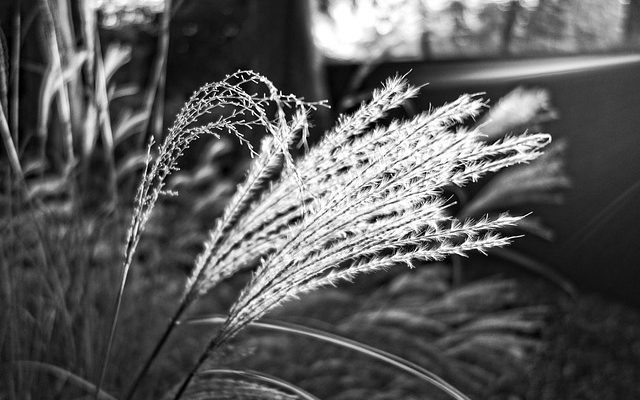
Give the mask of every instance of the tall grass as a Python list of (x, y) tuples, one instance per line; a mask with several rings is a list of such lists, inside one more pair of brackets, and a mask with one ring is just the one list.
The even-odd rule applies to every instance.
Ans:
[[(357, 292), (349, 285), (321, 290), (284, 306), (265, 319), (251, 324), (247, 332), (240, 335), (230, 344), (235, 351), (230, 355), (228, 350), (214, 358), (216, 367), (253, 369), (285, 377), (320, 398), (431, 398), (429, 374), (435, 374), (472, 398), (486, 398), (502, 384), (513, 396), (522, 394), (516, 382), (526, 387), (527, 371), (543, 344), (537, 335), (541, 332), (550, 313), (540, 302), (526, 299), (527, 283), (512, 279), (488, 278), (453, 287), (451, 280), (451, 266), (447, 264), (431, 265), (409, 271), (390, 271), (359, 283)], [(218, 327), (225, 322), (226, 316), (200, 316), (189, 322), (200, 326)]]
[[(457, 129), (455, 125), (479, 114), (484, 102), (472, 96), (463, 96), (453, 103), (406, 121), (396, 121), (387, 126), (371, 127), (389, 111), (418, 92), (401, 78), (392, 79), (353, 115), (342, 118), (320, 143), (294, 163), (289, 152), (298, 131), (306, 126), (306, 110), (310, 105), (278, 94), (265, 78), (248, 72), (239, 72), (216, 84), (206, 86), (196, 93), (181, 112), (151, 167), (147, 168), (140, 186), (128, 241), (124, 267), (126, 271), (146, 220), (164, 186), (164, 181), (193, 136), (230, 126), (224, 118), (196, 129), (187, 127), (201, 114), (217, 103), (224, 107), (238, 97), (239, 115), (250, 115), (251, 120), (240, 119), (240, 124), (262, 124), (270, 134), (265, 140), (247, 175), (214, 228), (194, 266), (179, 307), (127, 396), (132, 397), (138, 384), (185, 312), (199, 297), (252, 261), (262, 258), (260, 265), (232, 308), (226, 322), (202, 354), (175, 394), (179, 398), (204, 362), (218, 349), (245, 327), (279, 304), (306, 292), (366, 273), (402, 264), (412, 266), (413, 262), (439, 260), (453, 254), (461, 255), (473, 250), (485, 251), (508, 244), (512, 238), (496, 233), (502, 228), (516, 224), (520, 218), (503, 214), (491, 219), (457, 221), (446, 211), (450, 204), (442, 195), (442, 188), (451, 185), (460, 186), (508, 166), (534, 160), (550, 139), (546, 134), (531, 134), (508, 137), (490, 144), (483, 141), (478, 130)], [(266, 84), (269, 97), (257, 97), (227, 86), (232, 79), (239, 79), (239, 85), (249, 82)], [(266, 117), (262, 102), (274, 102), (277, 108), (275, 122)], [(287, 121), (282, 104), (285, 99), (294, 106), (293, 116)], [(229, 131), (244, 140), (234, 124)]]
[[(0, 337), (3, 364), (10, 372), (2, 377), (2, 391), (11, 399), (32, 395), (68, 397), (94, 392), (97, 398), (121, 397), (106, 393), (116, 387), (125, 399), (134, 398), (163, 351), (194, 352), (193, 338), (176, 335), (180, 323), (208, 293), (243, 270), (254, 268), (254, 273), (233, 304), (219, 330), (202, 349), (194, 365), (186, 365), (183, 353), (177, 367), (164, 375), (175, 382), (174, 398), (200, 398), (225, 388), (248, 395), (271, 393), (273, 398), (303, 398), (307, 395), (295, 387), (258, 373), (247, 375), (205, 367), (229, 341), (281, 304), (315, 290), (366, 274), (403, 265), (409, 267), (475, 251), (485, 252), (509, 244), (516, 235), (503, 231), (523, 221), (522, 217), (499, 213), (489, 216), (481, 212), (497, 201), (488, 194), (465, 206), (459, 218), (452, 216), (453, 200), (446, 192), (512, 165), (533, 162), (551, 139), (547, 134), (528, 134), (486, 139), (484, 122), (471, 129), (462, 126), (482, 113), (486, 103), (476, 95), (464, 95), (453, 102), (406, 120), (387, 122), (386, 115), (418, 94), (419, 89), (408, 84), (403, 76), (390, 79), (352, 114), (342, 117), (320, 142), (296, 159), (293, 148), (306, 146), (309, 114), (319, 105), (280, 92), (267, 78), (250, 71), (239, 71), (199, 89), (187, 102), (162, 140), (153, 135), (146, 149), (135, 146), (134, 135), (156, 130), (162, 87), (148, 87), (144, 107), (112, 115), (117, 90), (112, 76), (130, 58), (130, 49), (114, 45), (102, 51), (93, 10), (68, 1), (41, 0), (38, 19), (44, 49), (38, 117), (33, 141), (17, 132), (16, 105), (0, 107), (0, 131), (12, 173), (4, 176), (1, 261), (3, 303)], [(179, 167), (179, 160), (199, 136), (235, 137), (253, 157), (245, 177), (211, 229), (183, 285), (161, 282), (167, 277), (144, 260), (145, 233), (157, 213), (166, 210), (161, 197), (176, 194), (171, 179)], [(119, 215), (122, 205), (130, 206), (125, 177), (138, 167), (143, 168), (141, 181), (135, 193), (127, 232)], [(165, 30), (155, 71), (161, 75), (166, 55), (168, 14), (162, 18)], [(16, 89), (15, 67), (11, 76), (2, 75), (3, 88)], [(256, 150), (247, 135), (259, 130), (266, 132)], [(446, 382), (434, 381), (455, 398), (465, 397)], [(72, 15), (80, 15), (81, 29), (74, 28)], [(98, 160), (102, 164), (103, 177), (91, 166)], [(125, 297), (129, 286), (139, 304)], [(163, 255), (160, 243), (152, 243), (153, 251)], [(127, 353), (141, 365), (124, 362)], [(111, 381), (107, 372), (121, 372)]]
[[(162, 143), (149, 146), (142, 180), (137, 192), (124, 253), (120, 288), (110, 336), (106, 343), (107, 352), (117, 332), (115, 328), (129, 270), (146, 226), (162, 195), (171, 194), (165, 190), (169, 176), (178, 169), (178, 160), (199, 135), (229, 132), (249, 148), (254, 157), (244, 182), (240, 185), (205, 242), (202, 253), (196, 259), (177, 309), (124, 398), (131, 398), (183, 316), (206, 292), (257, 260), (261, 260), (253, 276), (232, 307), (226, 320), (174, 393), (175, 398), (181, 398), (204, 363), (233, 337), (278, 305), (307, 292), (367, 273), (402, 265), (412, 267), (416, 262), (439, 260), (451, 255), (463, 255), (470, 251), (485, 251), (508, 244), (514, 238), (498, 233), (502, 229), (516, 224), (521, 218), (502, 214), (492, 218), (457, 220), (450, 213), (451, 200), (443, 195), (445, 187), (460, 186), (508, 166), (533, 161), (550, 139), (546, 134), (513, 135), (489, 144), (479, 130), (459, 128), (458, 124), (478, 115), (484, 107), (483, 101), (475, 96), (464, 95), (452, 103), (419, 115), (409, 120), (377, 125), (388, 112), (416, 94), (419, 89), (409, 86), (402, 77), (391, 79), (354, 113), (343, 118), (318, 144), (297, 160), (292, 157), (290, 149), (305, 138), (308, 112), (317, 106), (280, 93), (264, 76), (240, 70), (219, 82), (203, 86), (185, 105)], [(267, 131), (259, 152), (254, 151), (243, 132), (259, 126)], [(201, 116), (224, 109), (214, 121), (199, 126), (195, 125)], [(98, 357), (106, 371), (109, 358)], [(69, 232), (81, 232), (75, 226)], [(100, 394), (102, 385), (94, 387)]]
[[(105, 351), (101, 332), (106, 329), (105, 312), (114, 295), (109, 289), (117, 283), (116, 254), (124, 230), (120, 215), (122, 205), (130, 202), (126, 180), (144, 165), (144, 147), (135, 146), (135, 136), (144, 138), (140, 115), (151, 114), (151, 110), (124, 107), (117, 103), (123, 92), (113, 76), (131, 57), (131, 48), (119, 43), (112, 43), (102, 49), (93, 3), (62, 0), (13, 1), (11, 24), (0, 28), (0, 36), (9, 33), (12, 40), (8, 53), (3, 45), (0, 54), (0, 133), (7, 156), (0, 158), (2, 165), (11, 167), (2, 175), (1, 250), (3, 282), (2, 324), (7, 326), (0, 336), (3, 368), (1, 392), (9, 398), (20, 398), (29, 393), (38, 396), (48, 382), (61, 382), (53, 372), (66, 368), (91, 381)], [(154, 81), (144, 91), (156, 93)], [(43, 371), (42, 365), (56, 366)]]

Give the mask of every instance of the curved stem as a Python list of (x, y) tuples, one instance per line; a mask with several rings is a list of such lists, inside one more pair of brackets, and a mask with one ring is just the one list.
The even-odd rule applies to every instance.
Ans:
[[(252, 322), (250, 326), (267, 330), (294, 334), (309, 337), (343, 347), (376, 359), (393, 366), (410, 374), (430, 384), (435, 386), (456, 400), (470, 400), (469, 398), (437, 375), (414, 363), (398, 356), (348, 338), (313, 328), (285, 322), (272, 320), (263, 320), (259, 322)], [(215, 315), (217, 316), (207, 317), (189, 320), (188, 322), (194, 324), (221, 324), (226, 321), (226, 317)], [(186, 383), (182, 385), (186, 388)]]
[(30, 368), (43, 371), (55, 376), (62, 380), (70, 382), (75, 385), (75, 386), (88, 392), (96, 392), (99, 400), (117, 400), (116, 398), (102, 390), (97, 390), (96, 386), (90, 382), (66, 369), (48, 363), (36, 361), (29, 361), (26, 360), (22, 361), (17, 361), (17, 364), (26, 368)]
[(221, 316), (219, 322), (223, 325), (216, 336), (210, 341), (205, 350), (200, 356), (194, 367), (190, 371), (179, 387), (173, 399), (174, 400), (179, 400), (184, 393), (186, 389), (195, 376), (198, 370), (215, 351), (230, 338), (233, 337), (237, 330), (228, 330), (228, 320)]
[(147, 359), (146, 359), (145, 363), (136, 376), (133, 382), (127, 392), (124, 398), (126, 400), (130, 400), (135, 393), (142, 379), (149, 369), (151, 365), (160, 352), (162, 348), (179, 322), (179, 320), (191, 302), (186, 299), (181, 302), (179, 307), (171, 319), (164, 332)]
[(294, 385), (289, 382), (271, 375), (255, 371), (249, 370), (214, 369), (202, 371), (199, 375), (204, 375), (209, 374), (213, 375), (218, 374), (224, 374), (233, 375), (245, 378), (249, 378), (263, 382), (267, 384), (272, 385), (290, 392), (298, 396), (304, 400), (319, 400), (319, 399), (298, 386)]

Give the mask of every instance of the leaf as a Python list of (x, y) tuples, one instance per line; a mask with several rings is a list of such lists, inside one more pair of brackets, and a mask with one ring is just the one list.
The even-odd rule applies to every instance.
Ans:
[(116, 398), (107, 393), (103, 390), (101, 390), (96, 393), (96, 386), (90, 382), (70, 371), (54, 365), (37, 361), (18, 361), (17, 364), (24, 368), (38, 370), (52, 375), (60, 380), (73, 384), (74, 386), (91, 394), (96, 394), (97, 399), (108, 400), (117, 400)]
[(143, 134), (143, 127), (147, 117), (146, 113), (143, 111), (132, 112), (128, 110), (121, 114), (114, 130), (114, 146), (117, 146), (129, 138), (139, 134)]
[(144, 168), (147, 158), (146, 152), (142, 151), (136, 151), (128, 153), (122, 160), (121, 159), (118, 163), (116, 171), (116, 177), (118, 181), (121, 181), (132, 173)]
[(40, 91), (39, 100), (38, 129), (41, 138), (46, 138), (47, 126), (49, 120), (51, 105), (64, 84), (70, 80), (74, 75), (78, 74), (84, 63), (88, 58), (88, 53), (82, 51), (73, 54), (70, 59), (69, 64), (61, 71), (56, 70), (53, 63), (49, 63), (42, 80)]
[(448, 326), (440, 321), (429, 317), (418, 314), (411, 310), (393, 309), (386, 309), (371, 312), (358, 314), (350, 319), (351, 324), (357, 323), (381, 326), (387, 325), (408, 331), (419, 331), (423, 334), (428, 335), (441, 335), (447, 331)]
[[(108, 339), (106, 355), (102, 365), (102, 377), (106, 370), (117, 325), (124, 290), (131, 265), (143, 231), (160, 196), (166, 193), (167, 178), (178, 169), (178, 161), (194, 140), (205, 133), (217, 137), (222, 132), (229, 134), (248, 147), (252, 155), (257, 155), (250, 142), (244, 136), (242, 130), (262, 127), (270, 134), (262, 141), (265, 151), (249, 171), (245, 184), (241, 186), (224, 213), (224, 218), (217, 227), (221, 234), (233, 224), (246, 206), (263, 190), (262, 185), (279, 173), (282, 162), (293, 170), (293, 159), (289, 149), (297, 138), (305, 139), (308, 126), (306, 120), (307, 110), (314, 107), (314, 103), (307, 103), (291, 95), (284, 95), (266, 78), (251, 71), (239, 71), (226, 77), (222, 81), (206, 84), (193, 94), (178, 114), (168, 133), (158, 148), (158, 155), (152, 160), (153, 142), (149, 145), (143, 175), (135, 199), (135, 204), (125, 245), (125, 252), (122, 264), (122, 275)], [(182, 313), (196, 296), (194, 291), (183, 299), (165, 332), (140, 371), (126, 396), (130, 399), (137, 386), (168, 337)], [(200, 117), (220, 111), (232, 110), (203, 126), (194, 126)], [(285, 106), (294, 107), (294, 116), (291, 121), (287, 121)], [(275, 121), (268, 110), (274, 106), (276, 110)], [(258, 87), (266, 92), (263, 96), (258, 95), (255, 91)], [(198, 268), (194, 268), (194, 275), (199, 276)]]
[(244, 371), (224, 369), (211, 369), (200, 372), (194, 383), (185, 393), (184, 398), (188, 400), (212, 399), (249, 400), (318, 400), (315, 396), (292, 384), (283, 380), (266, 374), (253, 371)]
[(19, 158), (18, 152), (13, 141), (9, 127), (7, 119), (1, 107), (0, 108), (0, 134), (2, 138), (5, 150), (7, 153), (11, 167), (22, 182), (24, 182), (24, 175), (21, 164)]
[[(305, 326), (274, 320), (264, 320), (260, 322), (252, 322), (250, 326), (274, 332), (282, 332), (311, 338), (354, 351), (361, 354), (383, 362), (399, 370), (412, 375), (430, 385), (434, 385), (454, 399), (463, 400), (470, 400), (463, 394), (439, 377), (418, 365), (397, 356), (348, 338), (321, 330)], [(207, 325), (214, 324), (223, 324), (226, 318), (222, 316), (211, 316), (188, 320), (188, 323), (193, 324)]]
[(40, 174), (44, 172), (47, 167), (46, 160), (38, 159), (28, 160), (25, 164), (24, 168), (24, 172), (26, 176)]
[(64, 175), (56, 176), (49, 176), (29, 182), (28, 195), (29, 198), (38, 198), (58, 195), (64, 193), (68, 187), (68, 176)]
[(553, 241), (555, 234), (553, 230), (542, 222), (541, 218), (530, 215), (521, 220), (518, 224), (517, 229), (522, 231), (528, 234), (532, 234), (537, 236), (542, 239), (549, 241)]
[(92, 102), (88, 103), (86, 108), (85, 115), (83, 119), (83, 134), (81, 137), (82, 155), (86, 157), (90, 156), (94, 151), (97, 140), (99, 127), (98, 120), (98, 110)]
[(108, 84), (118, 69), (125, 65), (131, 60), (132, 52), (132, 47), (121, 43), (111, 43), (107, 48), (104, 57), (104, 66), (105, 80)]
[(108, 94), (109, 96), (109, 101), (111, 101), (124, 97), (137, 95), (140, 91), (140, 86), (134, 83), (130, 83), (128, 84), (122, 84), (117, 86), (110, 85)]
[(230, 154), (233, 149), (233, 147), (228, 140), (211, 140), (205, 147), (200, 157), (200, 162), (204, 164), (217, 162), (219, 158), (225, 155)]
[(229, 183), (223, 183), (215, 186), (210, 190), (200, 196), (193, 206), (193, 211), (195, 214), (199, 214), (208, 210), (220, 204), (220, 200), (233, 192), (233, 185)]
[(7, 43), (5, 34), (0, 26), (0, 106), (4, 115), (8, 115), (9, 113), (8, 101), (10, 68), (9, 67), (9, 56)]
[(571, 282), (562, 276), (551, 267), (524, 254), (510, 249), (506, 249), (496, 249), (492, 250), (492, 254), (514, 263), (518, 266), (535, 274), (542, 277), (551, 282), (561, 289), (574, 299), (577, 295), (577, 290)]
[[(464, 285), (452, 290), (450, 280), (450, 266), (435, 265), (427, 266), (399, 275), (391, 282), (360, 300), (356, 297), (349, 303), (342, 305), (344, 317), (341, 325), (351, 337), (356, 337), (371, 345), (403, 356), (423, 366), (432, 365), (432, 370), (441, 371), (442, 377), (479, 398), (497, 377), (513, 373), (522, 377), (526, 376), (524, 369), (536, 356), (539, 349), (539, 336), (551, 311), (546, 305), (524, 300), (521, 293), (526, 288), (515, 281), (493, 278)], [(441, 330), (413, 330), (410, 322), (423, 317), (441, 325)], [(291, 316), (290, 306), (277, 313), (286, 318), (299, 318), (295, 315)], [(406, 292), (396, 293), (396, 286), (406, 286), (408, 282), (413, 282)], [(494, 344), (500, 346), (500, 341), (491, 341), (492, 335), (504, 341), (502, 348), (495, 348)], [(397, 316), (396, 323), (387, 323), (387, 315)], [(345, 356), (342, 362), (352, 367), (349, 356)], [(312, 345), (307, 343), (305, 347), (311, 351)]]

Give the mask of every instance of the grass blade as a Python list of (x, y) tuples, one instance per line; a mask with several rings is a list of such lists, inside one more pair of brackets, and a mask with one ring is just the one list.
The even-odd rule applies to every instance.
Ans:
[(10, 70), (9, 61), (7, 41), (3, 31), (0, 27), (0, 108), (2, 108), (5, 114), (9, 114), (8, 107)]
[(8, 122), (4, 113), (2, 107), (0, 107), (0, 134), (2, 137), (3, 143), (9, 159), (10, 164), (15, 173), (21, 182), (21, 184), (25, 182), (24, 178), (24, 174), (19, 160), (19, 156), (16, 148), (13, 141), (9, 128)]
[(144, 131), (148, 133), (149, 129), (154, 137), (159, 138), (161, 133), (162, 126), (164, 99), (164, 92), (169, 41), (169, 27), (171, 15), (171, 0), (165, 0), (165, 4), (161, 19), (161, 31), (152, 71), (150, 75), (149, 84), (146, 93), (144, 104), (144, 108), (147, 113), (147, 117)]
[(21, 4), (21, 0), (16, 0), (14, 3), (13, 30), (13, 39), (11, 51), (12, 57), (10, 61), (11, 66), (10, 77), (11, 80), (10, 87), (11, 96), (10, 101), (10, 118), (11, 130), (16, 147), (19, 146), (18, 138), (19, 120), (19, 87), (21, 48), (20, 44), (21, 38), (21, 23), (22, 21), (20, 8)]
[[(369, 357), (376, 359), (405, 372), (410, 374), (427, 383), (436, 387), (454, 399), (461, 400), (471, 400), (454, 387), (435, 374), (407, 360), (395, 355), (342, 336), (317, 329), (286, 322), (264, 319), (258, 322), (252, 322), (249, 326), (270, 331), (285, 333), (308, 337), (355, 351)], [(195, 324), (211, 324), (220, 325), (225, 323), (227, 317), (221, 316), (210, 316), (195, 319), (191, 319), (186, 323)]]
[(42, 371), (50, 374), (61, 380), (69, 382), (75, 386), (90, 393), (95, 392), (98, 400), (117, 400), (115, 397), (101, 390), (97, 390), (95, 385), (81, 377), (63, 368), (47, 363), (35, 361), (18, 361), (17, 364), (23, 367)]
[[(129, 254), (134, 251), (141, 232), (158, 197), (162, 192), (167, 176), (177, 168), (177, 160), (195, 138), (204, 133), (219, 137), (218, 131), (227, 132), (235, 136), (250, 149), (252, 156), (257, 156), (248, 173), (245, 182), (241, 184), (226, 209), (222, 218), (211, 232), (211, 238), (205, 245), (205, 250), (198, 258), (183, 298), (167, 329), (144, 364), (127, 395), (127, 400), (133, 395), (140, 380), (159, 352), (175, 326), (176, 322), (197, 297), (199, 288), (195, 285), (206, 271), (205, 267), (210, 261), (213, 249), (228, 228), (234, 225), (244, 210), (264, 188), (264, 184), (272, 179), (282, 168), (282, 162), (286, 167), (294, 164), (289, 150), (298, 137), (306, 138), (307, 128), (306, 116), (308, 109), (314, 107), (314, 103), (306, 103), (292, 95), (282, 95), (268, 79), (251, 71), (239, 71), (218, 82), (205, 85), (196, 91), (179, 114), (160, 148), (160, 152), (152, 166), (145, 170), (136, 200), (137, 204), (131, 223), (125, 266), (127, 272), (131, 261)], [(263, 139), (261, 153), (257, 155), (239, 128), (263, 127), (270, 135)], [(225, 107), (233, 109), (230, 113), (204, 126), (189, 128), (202, 114)], [(247, 92), (244, 87), (249, 84), (258, 85), (268, 93), (265, 97)], [(285, 105), (295, 107), (295, 115), (288, 122), (284, 109)], [(271, 118), (266, 106), (276, 106), (277, 116), (275, 123)]]
[(508, 261), (512, 262), (536, 275), (540, 276), (558, 287), (573, 299), (577, 298), (577, 290), (571, 282), (545, 264), (530, 257), (513, 250), (505, 248), (497, 248), (492, 250), (492, 254), (500, 257)]
[[(49, 62), (55, 89), (58, 94), (58, 107), (63, 128), (63, 133), (62, 138), (67, 164), (72, 166), (75, 162), (75, 157), (73, 147), (73, 132), (71, 118), (71, 102), (68, 90), (65, 81), (65, 72), (62, 60), (62, 51), (58, 42), (58, 36), (56, 28), (56, 20), (54, 19), (49, 0), (42, 0), (43, 21), (44, 36), (47, 40)], [(41, 135), (45, 134), (46, 127), (46, 123), (40, 125)], [(79, 69), (81, 62), (76, 63)], [(79, 53), (76, 58), (83, 56)]]
[(294, 394), (299, 398), (305, 400), (320, 400), (303, 389), (284, 380), (271, 375), (255, 371), (247, 370), (239, 371), (241, 370), (221, 369), (211, 369), (203, 371), (199, 374), (200, 378), (204, 375), (227, 375), (236, 376), (242, 378), (246, 378), (264, 383), (271, 386), (275, 386), (287, 392), (290, 392)]

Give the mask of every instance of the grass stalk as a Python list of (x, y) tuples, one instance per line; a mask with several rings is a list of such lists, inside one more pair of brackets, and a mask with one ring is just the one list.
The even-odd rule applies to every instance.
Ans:
[(14, 6), (13, 25), (13, 37), (10, 64), (10, 85), (11, 89), (10, 94), (11, 99), (9, 103), (9, 120), (15, 146), (19, 149), (19, 137), (18, 133), (19, 125), (19, 87), (21, 47), (20, 43), (21, 39), (21, 0), (15, 0)]
[(183, 314), (192, 302), (190, 302), (183, 300), (174, 314), (154, 348), (145, 362), (143, 366), (137, 374), (125, 395), (123, 400), (128, 400), (132, 399), (143, 378), (160, 352), (166, 342), (169, 338), (174, 329), (179, 323), (179, 321)]
[[(268, 160), (257, 172), (253, 178), (245, 183), (244, 189), (227, 210), (215, 232), (214, 238), (212, 239), (213, 247), (217, 246), (223, 238), (223, 233), (235, 225), (241, 213), (245, 211), (247, 200), (270, 172), (268, 167), (271, 163), (273, 158), (278, 156), (278, 152), (274, 152), (268, 159)], [(148, 370), (177, 325), (180, 319), (197, 297), (196, 291), (198, 286), (196, 284), (206, 271), (203, 267), (190, 284), (177, 309), (166, 328), (163, 334), (135, 379), (124, 400), (130, 400), (135, 392), (141, 380)], [(209, 264), (215, 255), (214, 253), (208, 253), (203, 264), (205, 265)]]
[(153, 114), (151, 130), (153, 135), (159, 138), (162, 132), (164, 116), (164, 104), (166, 80), (166, 74), (170, 33), (170, 22), (172, 11), (172, 0), (165, 0), (164, 11), (161, 20), (161, 36), (159, 44), (160, 72), (157, 77), (158, 79), (157, 88), (153, 110)]
[(5, 36), (4, 32), (0, 26), (0, 105), (5, 111), (5, 113), (9, 113), (8, 109), (9, 89), (10, 71), (8, 50), (5, 44), (7, 40)]
[(63, 146), (67, 160), (67, 165), (71, 166), (75, 164), (75, 156), (73, 148), (73, 136), (71, 118), (71, 106), (69, 94), (65, 80), (62, 61), (61, 50), (58, 41), (58, 35), (55, 26), (55, 22), (48, 0), (42, 0), (45, 22), (44, 24), (49, 45), (49, 61), (53, 69), (54, 73), (59, 75), (61, 81), (58, 93), (58, 104), (63, 131)]
[(273, 89), (272, 96), (279, 108), (277, 128), (263, 116), (259, 112), (256, 116), (261, 119), (261, 123), (274, 137), (264, 140), (260, 154), (248, 173), (245, 181), (239, 188), (215, 228), (211, 233), (210, 239), (200, 260), (196, 263), (196, 267), (178, 307), (161, 337), (138, 374), (127, 394), (126, 399), (130, 399), (133, 395), (142, 379), (161, 350), (176, 326), (177, 322), (188, 308), (198, 297), (198, 283), (203, 277), (207, 270), (205, 267), (215, 259), (214, 249), (225, 239), (225, 234), (237, 224), (241, 216), (250, 205), (250, 200), (259, 193), (264, 183), (274, 177), (274, 171), (280, 170), (282, 158), (286, 159), (288, 151), (300, 132), (303, 141), (307, 137), (304, 128), (306, 124), (306, 113), (300, 113), (288, 124), (285, 119), (277, 92)]
[[(47, 363), (35, 361), (19, 361), (18, 364), (24, 368), (29, 368), (46, 372), (66, 382), (69, 382), (73, 384), (77, 387), (89, 393), (97, 389), (95, 385), (81, 377), (67, 370), (57, 366)], [(99, 389), (97, 396), (97, 400), (117, 400), (115, 397)]]
[(104, 148), (105, 157), (109, 170), (109, 182), (112, 199), (111, 207), (115, 210), (117, 210), (118, 197), (117, 178), (114, 149), (114, 137), (110, 119), (109, 106), (109, 98), (107, 92), (107, 85), (99, 35), (95, 35), (94, 39), (95, 57), (95, 89), (96, 95), (94, 99), (98, 110), (98, 128), (102, 134), (102, 141)]
[(319, 400), (319, 399), (301, 388), (290, 383), (282, 379), (280, 379), (271, 375), (251, 370), (242, 370), (242, 371), (227, 369), (213, 369), (209, 370), (203, 371), (198, 375), (219, 375), (223, 374), (256, 380), (285, 390), (294, 394), (303, 400)]
[[(144, 108), (148, 115), (142, 132), (147, 132), (151, 131), (152, 135), (158, 139), (161, 133), (163, 117), (164, 99), (164, 92), (166, 76), (166, 68), (170, 35), (170, 25), (172, 2), (171, 0), (165, 0), (164, 9), (161, 18), (161, 30), (152, 70), (150, 77), (149, 84), (144, 101)], [(145, 139), (145, 134), (140, 137)]]
[(206, 361), (213, 354), (235, 334), (235, 331), (228, 329), (228, 320), (222, 318), (218, 321), (224, 324), (215, 337), (211, 340), (194, 365), (184, 379), (173, 397), (173, 400), (179, 400), (182, 396), (200, 368)]
[(116, 297), (115, 304), (107, 341), (107, 345), (100, 370), (95, 392), (95, 400), (97, 400), (105, 379), (112, 351), (113, 342), (115, 337), (116, 330), (122, 304), (122, 299), (123, 297), (129, 270), (132, 262), (134, 252), (139, 240), (139, 236), (132, 241), (128, 242), (126, 252), (125, 251), (126, 257), (123, 267), (120, 283)]
[[(437, 375), (410, 361), (398, 356), (348, 338), (317, 329), (281, 321), (262, 319), (264, 320), (251, 322), (250, 326), (255, 328), (307, 337), (351, 350), (372, 358), (399, 369), (427, 383), (436, 387), (456, 400), (469, 400), (469, 398)], [(207, 354), (202, 356), (199, 364), (192, 370), (191, 379), (197, 370), (213, 351), (226, 342), (226, 338), (218, 336), (210, 344)], [(187, 321), (192, 324), (224, 324), (228, 318), (221, 316), (211, 316)], [(188, 380), (181, 385), (182, 390), (186, 389)], [(179, 399), (181, 394), (179, 391), (174, 400)], [(226, 331), (222, 327), (221, 332)]]
[(3, 143), (9, 159), (9, 162), (14, 172), (18, 178), (21, 185), (25, 184), (24, 174), (19, 160), (19, 156), (9, 128), (8, 122), (2, 107), (0, 107), (0, 134), (2, 137)]

